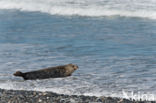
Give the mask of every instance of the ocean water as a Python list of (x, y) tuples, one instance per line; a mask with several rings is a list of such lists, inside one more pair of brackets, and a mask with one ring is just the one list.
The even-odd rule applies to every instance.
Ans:
[[(0, 0), (0, 88), (8, 89), (50, 91), (63, 94), (106, 96), (123, 97), (124, 95), (123, 90), (127, 93), (134, 92), (139, 98), (146, 99), (139, 95), (153, 94), (156, 98), (156, 9), (156, 0), (80, 0), (14, 0)], [(65, 78), (48, 79), (42, 80), (25, 81), (21, 78), (15, 77), (11, 74), (18, 70), (25, 72), (33, 70), (37, 70), (43, 68), (53, 66), (68, 64), (69, 63), (77, 64), (79, 68), (72, 76)]]

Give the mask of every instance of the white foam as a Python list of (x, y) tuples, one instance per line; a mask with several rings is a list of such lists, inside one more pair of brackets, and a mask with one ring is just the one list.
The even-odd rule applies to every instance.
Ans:
[(136, 17), (147, 18), (152, 19), (156, 19), (156, 9), (155, 5), (156, 1), (154, 0), (139, 0), (135, 1), (131, 0), (108, 0), (110, 1), (104, 0), (78, 0), (56, 0), (21, 0), (0, 0), (0, 9), (18, 9), (22, 11), (37, 11), (47, 13), (53, 15), (65, 15), (72, 16), (70, 15), (89, 16), (93, 17), (106, 16), (112, 16), (119, 15), (117, 16)]
[[(78, 92), (80, 91), (75, 90), (75, 88), (73, 86), (69, 87), (70, 86), (66, 87), (67, 86), (59, 87), (55, 87), (55, 86), (50, 88), (40, 87), (39, 84), (36, 84), (38, 82), (36, 81), (19, 82), (13, 81), (15, 82), (8, 81), (4, 83), (0, 83), (0, 87), (1, 89), (14, 90), (24, 90), (31, 91), (31, 90), (35, 91), (39, 91), (44, 92), (48, 91), (60, 94), (73, 95), (78, 95), (91, 96), (95, 96), (99, 97), (103, 96), (110, 97), (108, 96), (115, 97), (119, 97), (128, 99), (141, 100), (139, 99), (143, 100), (154, 101), (156, 100), (156, 96), (155, 94), (140, 92), (139, 91), (134, 93), (133, 91), (119, 91), (118, 93), (116, 92), (106, 91), (99, 88), (96, 88), (96, 90), (93, 89), (92, 91), (87, 91), (83, 93)], [(36, 85), (37, 87), (34, 87), (31, 85), (35, 83)], [(79, 88), (81, 88), (83, 91), (83, 86), (80, 85)]]

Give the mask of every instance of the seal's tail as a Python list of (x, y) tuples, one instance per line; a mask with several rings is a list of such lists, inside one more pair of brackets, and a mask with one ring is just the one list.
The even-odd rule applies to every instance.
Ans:
[(22, 76), (23, 78), (23, 73), (21, 71), (17, 71), (12, 75), (17, 76)]

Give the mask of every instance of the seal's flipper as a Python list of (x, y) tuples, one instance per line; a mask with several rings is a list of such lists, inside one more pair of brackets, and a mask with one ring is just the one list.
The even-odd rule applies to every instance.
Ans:
[(13, 75), (15, 76), (19, 76), (23, 77), (24, 75), (21, 71), (16, 71)]

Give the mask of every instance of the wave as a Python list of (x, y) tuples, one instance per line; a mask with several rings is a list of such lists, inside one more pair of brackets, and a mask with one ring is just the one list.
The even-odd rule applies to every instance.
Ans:
[[(126, 90), (119, 91), (115, 93), (115, 92), (101, 90), (98, 88), (95, 89), (97, 90), (93, 90), (93, 86), (91, 90), (89, 93), (86, 89), (85, 91), (87, 92), (82, 93), (82, 90), (81, 92), (80, 88), (84, 89), (83, 86), (80, 85), (78, 90), (75, 88), (72, 87), (74, 86), (70, 86), (64, 87), (66, 86), (61, 87), (57, 87), (47, 88), (39, 86), (41, 84), (36, 84), (40, 82), (40, 80), (36, 80), (38, 81), (28, 81), (24, 82), (22, 81), (18, 82), (8, 81), (5, 83), (0, 83), (0, 89), (13, 90), (21, 90), (32, 91), (49, 92), (53, 92), (59, 94), (71, 95), (86, 96), (94, 96), (99, 97), (103, 96), (110, 97), (115, 97), (128, 99), (139, 100), (152, 101), (156, 101), (156, 98), (154, 98), (156, 95), (156, 94), (152, 94), (144, 92), (136, 91), (135, 92), (131, 91), (124, 91)], [(37, 85), (38, 85), (38, 87), (33, 87)]]
[(138, 0), (138, 2), (133, 2), (130, 0), (108, 0), (110, 1), (104, 0), (81, 0), (78, 1), (72, 0), (32, 0), (0, 0), (0, 9), (17, 9), (23, 11), (37, 11), (47, 13), (53, 15), (65, 15), (70, 16), (74, 15), (83, 16), (97, 17), (106, 16), (117, 16), (136, 17), (147, 18), (152, 19), (156, 19), (156, 8), (154, 5), (155, 2), (156, 4), (156, 1), (152, 0), (147, 1), (147, 0)]

